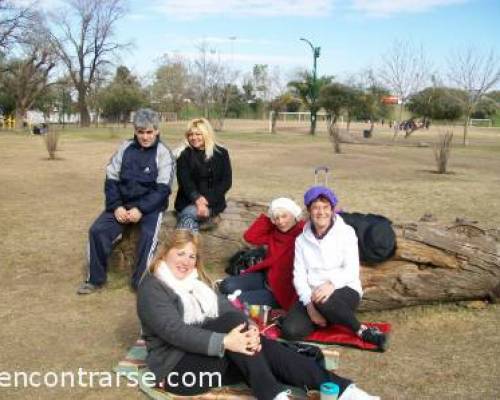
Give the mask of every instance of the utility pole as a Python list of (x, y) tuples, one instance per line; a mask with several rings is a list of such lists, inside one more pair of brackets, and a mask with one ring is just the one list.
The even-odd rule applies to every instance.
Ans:
[(310, 89), (311, 104), (310, 107), (310, 120), (311, 124), (310, 129), (310, 134), (313, 135), (315, 134), (316, 125), (317, 107), (316, 102), (318, 97), (317, 78), (317, 59), (320, 55), (320, 47), (316, 47), (308, 40), (304, 38), (300, 38), (300, 40), (306, 42), (311, 48), (313, 55), (313, 78), (312, 85)]

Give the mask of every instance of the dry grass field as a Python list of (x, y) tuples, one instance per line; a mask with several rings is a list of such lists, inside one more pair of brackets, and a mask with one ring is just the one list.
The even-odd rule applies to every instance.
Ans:
[[(74, 293), (83, 277), (87, 229), (102, 208), (104, 167), (121, 139), (131, 135), (131, 128), (102, 128), (83, 131), (68, 129), (62, 133), (56, 160), (49, 161), (42, 138), (19, 133), (0, 132), (0, 338), (0, 372), (29, 371), (109, 371), (138, 336), (139, 328), (135, 311), (135, 295), (125, 287), (112, 288), (88, 297), (79, 297)], [(400, 136), (394, 143), (389, 129), (378, 129), (373, 139), (365, 143), (344, 145), (342, 154), (334, 156), (331, 144), (322, 128), (316, 137), (305, 135), (307, 126), (289, 127), (276, 135), (266, 134), (266, 124), (249, 121), (228, 121), (225, 133), (218, 135), (232, 156), (234, 183), (230, 196), (265, 201), (281, 195), (288, 195), (300, 201), (303, 190), (314, 182), (314, 166), (325, 165), (331, 168), (329, 184), (338, 193), (344, 210), (381, 213), (397, 221), (413, 221), (429, 211), (446, 224), (461, 216), (489, 228), (500, 228), (500, 129), (475, 129), (470, 133), (471, 144), (468, 148), (461, 147), (461, 128), (456, 128), (448, 175), (437, 175), (432, 148), (418, 146), (436, 141), (440, 128), (414, 133), (407, 141)], [(354, 378), (363, 388), (386, 399), (500, 399), (500, 306), (491, 305), (478, 309), (453, 304), (411, 308), (363, 315), (362, 319), (390, 321), (394, 326), (390, 350), (383, 354), (341, 348), (341, 374)], [(142, 394), (131, 388), (48, 388), (28, 389), (2, 388), (0, 378), (0, 399), (145, 399)], [(164, 127), (162, 138), (173, 148), (180, 142), (182, 123)], [(356, 136), (364, 126), (353, 126)]]

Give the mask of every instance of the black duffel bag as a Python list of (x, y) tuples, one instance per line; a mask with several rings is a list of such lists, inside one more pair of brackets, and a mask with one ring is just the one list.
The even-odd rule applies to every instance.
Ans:
[(358, 238), (358, 243), (360, 262), (367, 264), (376, 264), (385, 261), (394, 255), (396, 248), (396, 236), (392, 226), (392, 222), (384, 216), (373, 214), (351, 213), (344, 212), (339, 214), (346, 224), (350, 225), (355, 231)]

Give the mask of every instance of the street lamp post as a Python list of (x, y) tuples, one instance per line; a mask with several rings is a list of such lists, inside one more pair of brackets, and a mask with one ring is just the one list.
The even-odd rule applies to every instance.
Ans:
[(311, 120), (310, 134), (313, 135), (315, 134), (316, 124), (316, 118), (317, 110), (316, 101), (318, 96), (317, 89), (317, 60), (320, 55), (320, 47), (316, 47), (308, 40), (304, 38), (300, 38), (300, 40), (306, 42), (310, 46), (313, 53), (313, 78), (312, 85), (310, 89), (311, 102), (310, 111), (310, 122)]

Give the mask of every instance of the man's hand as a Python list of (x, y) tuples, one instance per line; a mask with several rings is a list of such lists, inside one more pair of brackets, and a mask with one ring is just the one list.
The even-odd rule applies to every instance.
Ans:
[(127, 211), (128, 221), (132, 223), (136, 223), (141, 219), (143, 214), (142, 213), (137, 207), (134, 207)]
[(128, 213), (126, 209), (122, 206), (119, 207), (114, 210), (114, 215), (116, 219), (119, 223), (126, 224), (129, 222), (128, 217)]
[(321, 315), (312, 302), (310, 302), (306, 307), (308, 314), (311, 319), (313, 323), (321, 327), (325, 327), (327, 326), (327, 322), (325, 318)]
[(326, 282), (315, 288), (317, 289), (313, 291), (311, 298), (314, 303), (324, 303), (333, 293), (335, 289), (335, 286), (330, 282)]
[(209, 216), (209, 212), (208, 203), (207, 199), (203, 196), (201, 196), (195, 201), (195, 205), (197, 209), (197, 215), (202, 218), (208, 218)]

